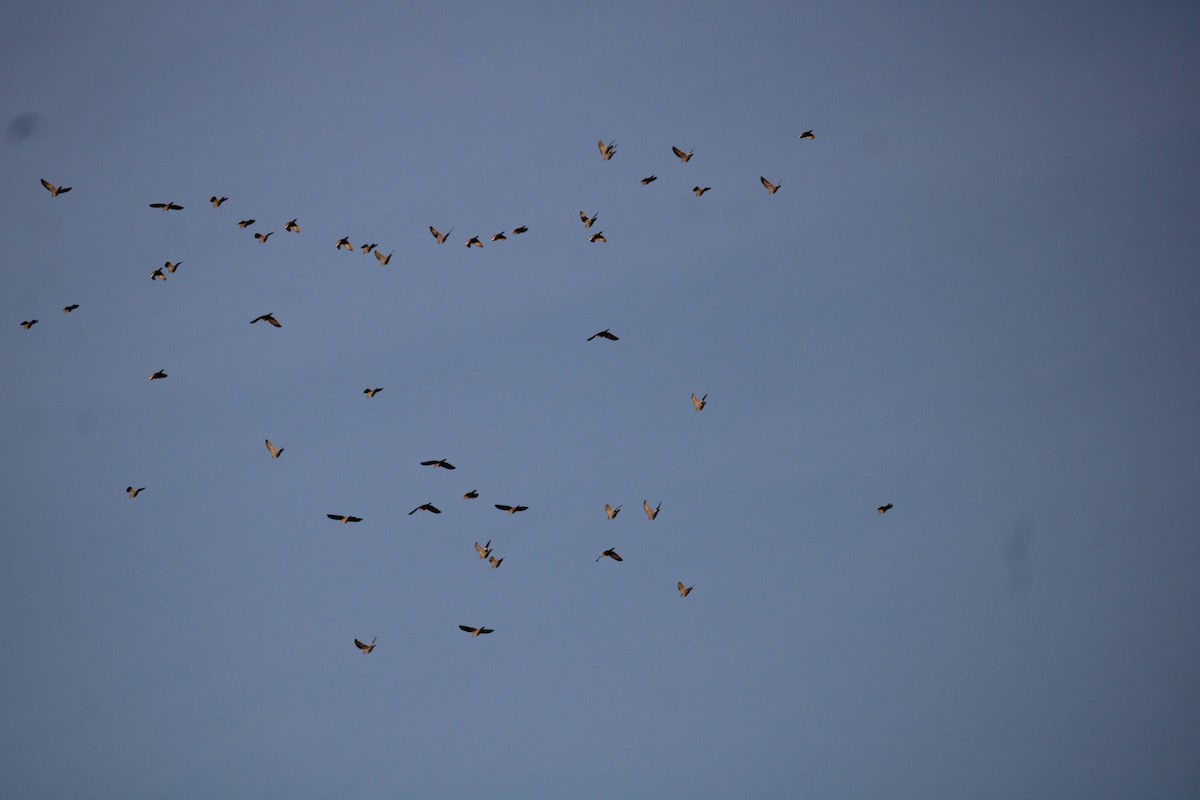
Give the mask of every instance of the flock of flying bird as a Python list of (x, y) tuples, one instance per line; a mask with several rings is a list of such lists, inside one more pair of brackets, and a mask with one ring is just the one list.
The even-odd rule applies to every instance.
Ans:
[[(505, 559), (494, 557), (490, 538), (484, 545), (474, 542), (474, 549), (481, 560), (487, 560), (493, 569), (498, 569)], [(151, 280), (166, 282), (168, 275), (173, 275), (182, 263), (168, 261), (151, 273)], [(394, 251), (384, 254), (378, 250), (378, 243), (370, 242), (359, 246), (363, 254), (373, 253), (382, 266), (388, 265)], [(56, 185), (42, 178), (41, 185), (55, 198), (70, 191), (73, 187)], [(616, 142), (597, 142), (602, 159), (611, 160), (617, 152)], [(421, 462), (421, 466), (454, 471), (455, 466), (444, 459), (434, 459)], [(361, 517), (344, 514), (326, 514), (328, 518), (344, 525), (363, 521)], [(588, 342), (599, 339), (617, 342), (620, 338), (607, 328), (587, 337)], [(173, 202), (151, 203), (148, 207), (166, 212), (184, 210), (183, 206)], [(526, 505), (493, 504), (495, 508), (511, 515), (528, 510)], [(276, 328), (283, 327), (271, 312), (250, 320), (250, 324), (264, 322)], [(411, 516), (420, 511), (441, 515), (442, 511), (429, 501), (407, 512)], [(652, 508), (648, 500), (643, 500), (643, 510), (649, 521), (655, 520), (661, 509), (661, 502)], [(494, 632), (491, 628), (459, 625), (460, 629), (476, 637)], [(453, 228), (444, 233), (429, 225), (429, 231), (439, 245), (445, 244)], [(608, 548), (595, 558), (596, 563), (605, 557), (618, 562), (624, 561), (614, 548)], [(683, 163), (688, 163), (695, 153), (671, 146), (672, 153)], [(702, 411), (707, 405), (707, 394), (698, 397), (692, 392), (691, 401), (696, 412)], [(365, 654), (372, 653), (377, 640), (376, 636), (369, 644), (354, 638), (355, 646)], [(272, 459), (278, 459), (285, 450), (266, 439), (265, 446)], [(580, 217), (585, 229), (591, 229), (599, 217), (580, 211)], [(605, 504), (604, 510), (608, 520), (615, 520), (623, 507)], [(761, 176), (759, 181), (772, 196), (782, 187)], [(300, 234), (299, 218), (294, 218), (284, 225), (285, 232)], [(351, 251), (355, 249), (346, 236), (336, 242), (336, 249)], [(136, 498), (146, 488), (129, 485), (125, 489), (130, 499)], [(681, 597), (687, 597), (694, 588), (679, 581), (677, 587)], [(213, 208), (218, 208), (230, 198), (214, 195), (209, 199)], [(255, 231), (254, 236), (260, 244), (266, 244), (273, 231), (265, 233)], [(479, 236), (472, 236), (465, 242), (468, 248), (484, 246)], [(591, 243), (606, 242), (602, 230), (588, 237)], [(384, 388), (376, 387), (362, 390), (368, 398), (374, 398)], [(166, 379), (168, 375), (163, 369), (150, 375), (149, 381)], [(501, 231), (490, 238), (491, 242), (507, 241), (506, 231)], [(31, 329), (40, 320), (31, 318), (20, 323), (25, 330)], [(256, 223), (256, 219), (243, 219), (236, 224), (244, 229)], [(474, 489), (462, 495), (464, 500), (474, 500), (480, 496)], [(712, 188), (693, 186), (694, 195), (700, 197)], [(815, 139), (813, 131), (809, 130), (798, 135), (801, 140)], [(522, 235), (529, 229), (523, 225), (512, 229), (512, 235)], [(876, 509), (881, 516), (894, 506), (890, 502)], [(640, 181), (643, 186), (658, 180), (656, 175), (650, 175)], [(71, 304), (61, 309), (68, 314), (79, 308), (79, 304)]]

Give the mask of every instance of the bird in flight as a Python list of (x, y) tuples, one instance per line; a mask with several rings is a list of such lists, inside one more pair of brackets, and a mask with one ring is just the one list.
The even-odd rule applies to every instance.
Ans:
[(694, 587), (686, 587), (681, 581), (676, 584), (681, 597), (685, 597), (691, 592)]
[(157, 268), (159, 269), (154, 270), (151, 275), (152, 281), (156, 280), (167, 281), (167, 277), (164, 273), (162, 268)]
[(455, 466), (443, 459), (432, 460), (421, 462), (421, 466), (431, 466), (437, 468), (442, 468), (450, 470), (454, 470)]
[(26, 330), (32, 329), (30, 328), (40, 320), (35, 319), (29, 320), (23, 321), (19, 324)]
[(883, 505), (877, 508), (877, 514), (884, 514), (894, 506), (890, 502), (885, 505)]
[(353, 251), (353, 247), (350, 243), (348, 237), (344, 237), (339, 239), (336, 245), (336, 249), (344, 249), (349, 251)]
[(504, 231), (501, 231), (491, 237), (490, 241), (494, 242), (503, 241), (508, 241)]
[(482, 248), (483, 245), (478, 236), (472, 236), (466, 243), (467, 248), (475, 247)]
[(775, 194), (781, 186), (781, 184), (773, 184), (764, 177), (760, 175), (760, 181), (770, 194)]
[(602, 230), (589, 238), (589, 242), (593, 243), (600, 242), (602, 243), (608, 241), (604, 235)]
[(164, 370), (160, 370), (151, 375), (149, 379), (151, 381), (164, 379), (168, 377)]
[(79, 304), (72, 304), (63, 308), (64, 313), (71, 313), (79, 307)]
[(661, 508), (661, 502), (653, 510), (649, 505), (647, 500), (644, 500), (643, 504), (643, 508), (649, 520), (652, 521), (656, 518)]
[(513, 506), (499, 504), (495, 504), (495, 508), (505, 511), (511, 515), (523, 511), (528, 510), (528, 507), (519, 505)]
[(227, 197), (221, 197), (213, 196), (209, 199), (215, 209), (230, 198)]
[(477, 499), (479, 496), (477, 490), (471, 490), (463, 495), (463, 499)]
[(685, 153), (677, 147), (672, 146), (672, 150), (676, 157), (680, 159), (682, 163), (687, 163), (692, 156), (695, 150)]
[(587, 338), (587, 341), (591, 341), (597, 338), (607, 339), (613, 341), (618, 341), (619, 337), (611, 333), (609, 329), (605, 329)]
[(285, 448), (276, 447), (271, 443), (269, 439), (265, 439), (265, 445), (270, 454), (273, 459), (277, 459), (284, 450)]
[(164, 269), (166, 269), (168, 273), (174, 274), (180, 265), (181, 266), (182, 262), (172, 262), (168, 261), (164, 263)]
[(44, 179), (40, 179), (41, 184), (51, 193), (52, 197), (56, 197), (63, 193), (71, 191), (72, 187), (56, 186)]
[(363, 393), (369, 397), (369, 398), (373, 398), (379, 392), (383, 390), (383, 387), (379, 387), (375, 388), (368, 388), (363, 390)]
[(327, 514), (327, 517), (332, 520), (337, 521), (343, 524), (361, 522), (362, 518), (346, 515)]
[(478, 542), (473, 543), (475, 550), (481, 559), (487, 559), (490, 555), (491, 551), (490, 546), (490, 540), (488, 540), (486, 544), (481, 547)]
[(811, 129), (799, 134), (798, 138), (802, 140), (808, 139), (809, 140), (815, 139), (815, 135)]
[(524, 233), (528, 231), (528, 227), (523, 225), (517, 228), (513, 229), (512, 233), (515, 235), (519, 235)]
[(285, 226), (285, 231), (288, 232), (297, 233), (297, 234), (301, 232), (301, 228), (297, 223), (299, 218), (295, 218), (288, 222)]
[(250, 321), (250, 324), (254, 324), (261, 321), (264, 321), (277, 328), (282, 328), (281, 324), (274, 318), (273, 313), (266, 313)]
[(590, 229), (596, 221), (599, 215), (594, 215), (589, 218), (584, 211), (580, 210), (580, 218), (586, 229)]
[(378, 246), (377, 243), (367, 243), (362, 245), (360, 249), (363, 254), (368, 254)]
[(394, 252), (394, 250), (385, 255), (377, 249), (374, 254), (381, 266), (387, 266)]
[(601, 139), (598, 143), (598, 147), (604, 160), (610, 160), (615, 155), (616, 149), (616, 145), (615, 141), (605, 144)]
[(641, 185), (648, 185), (658, 179), (656, 175), (651, 175), (640, 180)]
[(706, 192), (711, 190), (711, 187), (706, 187), (695, 186), (693, 189), (694, 194), (698, 197), (702, 196)]
[(611, 520), (615, 519), (621, 509), (620, 505), (614, 509), (611, 505), (605, 504), (604, 510), (608, 519)]
[(427, 511), (436, 514), (440, 514), (442, 512), (430, 503), (425, 503), (408, 512), (408, 515), (412, 515), (419, 511)]
[(166, 203), (157, 203), (149, 204), (149, 207), (165, 211), (178, 210), (183, 210), (183, 207), (172, 202)]
[(254, 236), (261, 244), (265, 244), (270, 235), (274, 233), (273, 231), (265, 234), (255, 233)]
[(696, 412), (702, 411), (706, 405), (707, 393), (703, 397), (697, 398), (693, 392), (691, 398), (692, 403)]
[(444, 234), (440, 233), (437, 229), (432, 226), (428, 226), (430, 231), (439, 244), (444, 244), (448, 236), (453, 232), (453, 228), (448, 231)]
[(369, 654), (374, 648), (377, 637), (375, 637), (370, 644), (366, 644), (356, 639), (354, 641), (355, 645), (365, 654)]
[(145, 487), (135, 488), (131, 486), (127, 486), (126, 492), (131, 499), (137, 497), (143, 490), (144, 492)]
[(597, 563), (602, 557), (608, 557), (614, 560), (619, 562), (624, 560), (616, 552), (614, 548), (611, 548), (601, 553), (601, 555), (596, 558)]
[(463, 625), (459, 625), (460, 629), (466, 632), (471, 633), (473, 637), (477, 637), (482, 634), (489, 634), (495, 631), (492, 629), (488, 629), (483, 627), (475, 628)]
[(246, 219), (238, 222), (239, 227), (246, 228), (250, 225), (254, 224), (256, 220), (254, 219)]
[(500, 567), (501, 563), (505, 559), (501, 558), (498, 559), (493, 556), (488, 558), (491, 565), (492, 569), (496, 569)]

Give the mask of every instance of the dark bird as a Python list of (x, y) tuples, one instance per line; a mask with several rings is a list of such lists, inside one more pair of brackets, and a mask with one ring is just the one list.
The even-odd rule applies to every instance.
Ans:
[(164, 370), (160, 370), (151, 375), (149, 379), (151, 381), (164, 379), (168, 377)]
[(365, 644), (356, 639), (354, 641), (355, 645), (365, 654), (369, 654), (374, 648), (377, 637), (375, 637), (370, 644)]
[(344, 249), (349, 251), (353, 251), (353, 247), (350, 243), (348, 237), (344, 237), (337, 241), (336, 249)]
[(135, 488), (131, 486), (127, 486), (126, 492), (131, 499), (137, 497), (140, 492), (144, 491), (145, 487)]
[(524, 506), (512, 506), (499, 504), (495, 504), (495, 508), (505, 511), (511, 515), (523, 511), (528, 510), (528, 507)]
[(339, 522), (343, 524), (361, 522), (362, 518), (353, 516), (343, 515), (327, 514), (328, 518)]
[(412, 515), (419, 511), (427, 511), (436, 514), (440, 514), (442, 512), (430, 503), (425, 503), (413, 509), (412, 511), (408, 512), (408, 515)]
[(363, 393), (369, 397), (369, 398), (373, 398), (379, 392), (383, 390), (383, 387), (379, 387), (375, 388), (368, 388), (363, 390)]
[(273, 231), (265, 234), (255, 233), (254, 236), (260, 243), (265, 244), (270, 235), (274, 233)]
[(471, 490), (463, 495), (463, 499), (469, 499), (467, 500), (476, 499), (479, 497), (477, 490)]
[(649, 505), (647, 500), (644, 500), (643, 507), (645, 513), (650, 521), (654, 520), (658, 514), (661, 508), (661, 502), (653, 510)]
[(228, 197), (221, 197), (213, 196), (209, 199), (214, 208), (218, 207), (229, 199)]
[(889, 502), (888, 504), (881, 506), (877, 508), (877, 514), (884, 514), (893, 507), (893, 504)]
[(162, 268), (157, 268), (159, 269), (154, 270), (151, 275), (152, 281), (156, 280), (167, 281), (167, 277), (164, 273)]
[(812, 130), (808, 130), (798, 135), (798, 138), (803, 140), (808, 139), (815, 139), (815, 136)]
[(605, 504), (604, 510), (608, 519), (611, 520), (615, 519), (621, 509), (620, 505), (614, 509), (610, 504)]
[(245, 219), (247, 220), (242, 220), (238, 222), (239, 227), (246, 228), (250, 225), (254, 224), (256, 220), (252, 219)]
[(643, 185), (647, 185), (657, 180), (657, 176), (651, 174), (650, 176), (644, 178), (639, 182)]
[(694, 587), (686, 587), (681, 581), (676, 584), (681, 597), (685, 597), (691, 592)]
[(703, 397), (697, 398), (693, 392), (691, 398), (695, 411), (698, 412), (702, 411), (706, 405), (707, 393)]
[(524, 233), (528, 231), (528, 226), (521, 226), (512, 230), (513, 235), (519, 235)]
[(432, 226), (428, 226), (430, 231), (439, 244), (444, 244), (447, 238), (453, 231), (453, 229), (451, 229), (444, 234), (440, 233), (437, 229)]
[(490, 237), (492, 242), (505, 241), (507, 240), (504, 230)]
[(72, 304), (63, 308), (64, 313), (70, 313), (78, 308), (80, 304)]
[(672, 151), (683, 163), (687, 163), (692, 156), (695, 150), (685, 153), (677, 147), (672, 146)]
[(40, 320), (35, 319), (23, 321), (20, 325), (26, 330), (29, 330), (35, 324)]
[(273, 445), (268, 438), (264, 441), (266, 446), (273, 459), (277, 459), (284, 450), (286, 448), (280, 448)]
[(601, 555), (596, 558), (597, 563), (600, 559), (600, 558), (607, 557), (619, 562), (624, 560), (616, 553), (614, 548), (609, 549), (604, 551)]
[(606, 237), (603, 234), (603, 230), (589, 237), (589, 242), (595, 243), (600, 242), (602, 243), (607, 241)]
[(281, 324), (275, 319), (272, 313), (266, 313), (250, 321), (250, 324), (254, 324), (260, 321), (264, 321), (277, 328), (282, 328)]
[(294, 218), (285, 225), (285, 231), (288, 232), (297, 233), (297, 234), (301, 232), (301, 228), (297, 225), (298, 218)]
[(378, 246), (377, 243), (368, 243), (362, 245), (360, 249), (363, 254), (368, 254)]
[(609, 329), (605, 329), (587, 338), (587, 341), (591, 341), (597, 338), (607, 339), (613, 341), (618, 341), (619, 337), (610, 333)]
[(760, 176), (760, 181), (770, 194), (775, 194), (781, 186), (781, 184), (773, 184), (764, 177)]
[(598, 214), (593, 216), (589, 218), (581, 209), (580, 214), (580, 218), (586, 228), (589, 229), (593, 226), (596, 221), (598, 217)]
[(504, 559), (500, 558), (498, 559), (493, 556), (488, 558), (493, 570), (499, 568)]
[(616, 145), (615, 141), (605, 144), (601, 139), (598, 143), (598, 147), (604, 160), (610, 160), (615, 155), (616, 149)]
[(482, 248), (483, 245), (478, 236), (474, 236), (469, 239), (466, 243), (466, 247), (469, 248), (473, 246), (475, 247)]
[(472, 634), (472, 636), (477, 637), (482, 634), (489, 634), (495, 631), (494, 630), (481, 627), (482, 628), (475, 628), (463, 625), (459, 625), (459, 628), (464, 631)]
[(377, 249), (374, 254), (381, 266), (387, 266), (394, 252), (394, 250), (385, 255)]
[(157, 203), (149, 204), (149, 207), (166, 211), (175, 210), (183, 210), (183, 207), (172, 202), (166, 203)]
[(421, 462), (421, 466), (432, 466), (436, 468), (442, 468), (450, 470), (454, 470), (455, 466), (443, 459), (438, 460), (432, 460)]
[(481, 547), (478, 542), (473, 543), (475, 550), (481, 559), (487, 559), (490, 555), (491, 551), (490, 546), (490, 540), (488, 540), (486, 544)]
[(52, 197), (56, 197), (63, 193), (71, 191), (71, 187), (66, 187), (56, 186), (44, 179), (40, 179), (41, 184), (51, 193)]
[(166, 269), (168, 273), (174, 274), (180, 265), (181, 266), (182, 262), (172, 262), (168, 261), (164, 263), (164, 269)]
[(694, 186), (693, 189), (694, 194), (698, 197), (702, 196), (703, 194), (711, 189), (711, 187), (706, 187)]

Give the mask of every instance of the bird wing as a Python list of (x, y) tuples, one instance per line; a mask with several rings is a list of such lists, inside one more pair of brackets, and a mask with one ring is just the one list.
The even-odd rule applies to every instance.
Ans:
[(467, 626), (463, 625), (459, 625), (460, 630), (471, 633), (475, 633), (477, 629)]

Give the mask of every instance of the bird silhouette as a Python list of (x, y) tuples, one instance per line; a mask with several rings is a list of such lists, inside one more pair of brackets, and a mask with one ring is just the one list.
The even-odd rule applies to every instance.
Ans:
[(381, 266), (388, 266), (394, 250), (385, 255), (381, 251), (377, 250), (373, 254), (379, 262)]
[(490, 546), (490, 540), (488, 540), (486, 544), (481, 547), (478, 542), (473, 543), (475, 550), (481, 559), (487, 559), (490, 555), (491, 551)]
[(326, 516), (330, 519), (344, 524), (361, 522), (362, 518), (346, 515), (327, 514)]
[(528, 510), (528, 507), (519, 505), (513, 506), (499, 504), (495, 504), (495, 508), (506, 512), (511, 515), (523, 511)]
[(812, 130), (808, 130), (798, 135), (798, 138), (802, 140), (808, 139), (809, 140), (815, 139), (815, 136)]
[(523, 225), (512, 230), (513, 235), (519, 235), (524, 233), (528, 231), (528, 227)]
[(477, 637), (480, 635), (493, 633), (494, 629), (488, 629), (483, 627), (475, 628), (463, 625), (459, 625), (458, 627), (465, 632), (471, 633), (473, 637)]
[(299, 218), (295, 218), (287, 222), (285, 226), (285, 232), (300, 233), (301, 229), (297, 223)]
[(604, 236), (603, 231), (601, 231), (589, 237), (589, 242), (593, 243), (600, 242), (602, 243), (607, 241), (606, 237)]
[(365, 644), (357, 639), (354, 640), (355, 645), (365, 654), (369, 654), (374, 649), (377, 638), (375, 636), (370, 644)]
[(482, 248), (483, 245), (478, 236), (472, 236), (466, 243), (466, 247), (469, 248), (473, 247)]
[(616, 552), (614, 548), (611, 548), (601, 553), (596, 559), (597, 563), (602, 557), (608, 557), (619, 562), (624, 560)]
[(443, 459), (432, 460), (420, 462), (422, 466), (431, 466), (437, 468), (442, 468), (450, 470), (454, 470), (456, 467)]
[(209, 199), (214, 208), (218, 207), (229, 199), (228, 197), (221, 197), (213, 196)]
[(694, 194), (698, 197), (702, 196), (706, 192), (711, 190), (711, 187), (706, 187), (694, 186), (693, 189)]
[(379, 387), (375, 388), (368, 388), (363, 390), (363, 393), (370, 398), (374, 398), (377, 393), (382, 391), (384, 387)]
[(155, 203), (149, 204), (149, 207), (156, 209), (160, 209), (164, 211), (179, 210), (183, 210), (183, 207), (172, 202), (166, 203)]
[(681, 597), (685, 597), (691, 592), (694, 587), (686, 587), (681, 581), (676, 584)]
[(149, 379), (151, 381), (164, 379), (168, 377), (168, 375), (164, 370), (160, 370), (151, 375)]
[(649, 520), (652, 521), (656, 518), (661, 508), (661, 502), (653, 509), (648, 505), (648, 500), (644, 500), (643, 505), (643, 509)]
[(79, 304), (72, 304), (63, 308), (63, 312), (68, 314), (79, 308)]
[(367, 243), (362, 245), (360, 249), (363, 254), (368, 254), (378, 246), (377, 243), (371, 242), (373, 243)]
[(781, 184), (773, 184), (764, 177), (760, 176), (760, 181), (770, 194), (775, 194), (781, 186)]
[(174, 274), (180, 265), (181, 266), (182, 262), (172, 262), (168, 261), (164, 263), (164, 269), (166, 269), (168, 273)]
[(640, 180), (641, 185), (648, 185), (658, 179), (656, 175), (651, 175)]
[(435, 514), (440, 514), (441, 511), (430, 503), (425, 503), (410, 511), (407, 515), (412, 515), (419, 511), (426, 511)]
[(677, 147), (672, 146), (672, 152), (680, 159), (682, 163), (687, 163), (692, 156), (695, 150), (685, 153)]
[(51, 193), (52, 197), (56, 197), (64, 193), (71, 191), (72, 187), (56, 186), (44, 179), (40, 179), (41, 184)]
[(126, 491), (128, 495), (131, 499), (137, 497), (143, 490), (144, 492), (145, 487), (135, 488), (131, 486), (127, 486)]
[(273, 231), (265, 234), (255, 233), (254, 236), (261, 244), (266, 244), (267, 240), (274, 233)]
[(252, 219), (246, 219), (238, 222), (238, 226), (242, 228), (246, 228), (250, 225), (254, 224), (256, 220)]
[(498, 559), (493, 556), (488, 558), (493, 570), (499, 568), (504, 559), (503, 557)]
[(28, 330), (40, 320), (34, 319), (30, 320), (22, 321), (20, 324), (23, 329)]
[(605, 329), (587, 338), (587, 341), (591, 341), (597, 338), (607, 339), (613, 341), (618, 341), (619, 337), (611, 333), (609, 329)]
[(344, 237), (339, 239), (336, 245), (336, 249), (344, 249), (348, 251), (352, 251), (353, 247), (350, 243), (348, 237)]
[(697, 398), (693, 392), (691, 398), (692, 403), (696, 412), (702, 411), (706, 405), (706, 401), (707, 393), (703, 397)]
[(894, 506), (890, 502), (885, 505), (881, 506), (877, 508), (877, 513), (881, 515), (884, 514)]
[(280, 448), (273, 445), (268, 438), (265, 441), (265, 445), (270, 454), (273, 459), (277, 459), (284, 450), (286, 448)]
[(471, 490), (463, 495), (463, 499), (477, 499), (479, 496), (477, 490)]
[(507, 241), (504, 230), (491, 237), (490, 241), (494, 242), (503, 241)]
[(604, 160), (610, 160), (616, 154), (616, 145), (615, 141), (606, 144), (601, 140), (597, 143), (601, 154)]
[(581, 209), (580, 214), (580, 218), (586, 229), (590, 229), (594, 224), (598, 218), (598, 214), (594, 215), (589, 218)]
[(167, 277), (164, 273), (162, 268), (157, 268), (159, 269), (154, 270), (151, 275), (152, 281), (156, 280), (167, 281)]
[(428, 226), (430, 231), (439, 244), (444, 244), (448, 236), (455, 230), (452, 228), (444, 234), (440, 233), (437, 229), (432, 226)]
[(272, 326), (278, 328), (282, 327), (280, 323), (275, 319), (272, 313), (266, 313), (250, 321), (250, 325), (262, 321), (266, 322)]
[(615, 519), (621, 509), (620, 505), (615, 508), (611, 507), (612, 506), (606, 503), (604, 509), (608, 519), (611, 520)]

